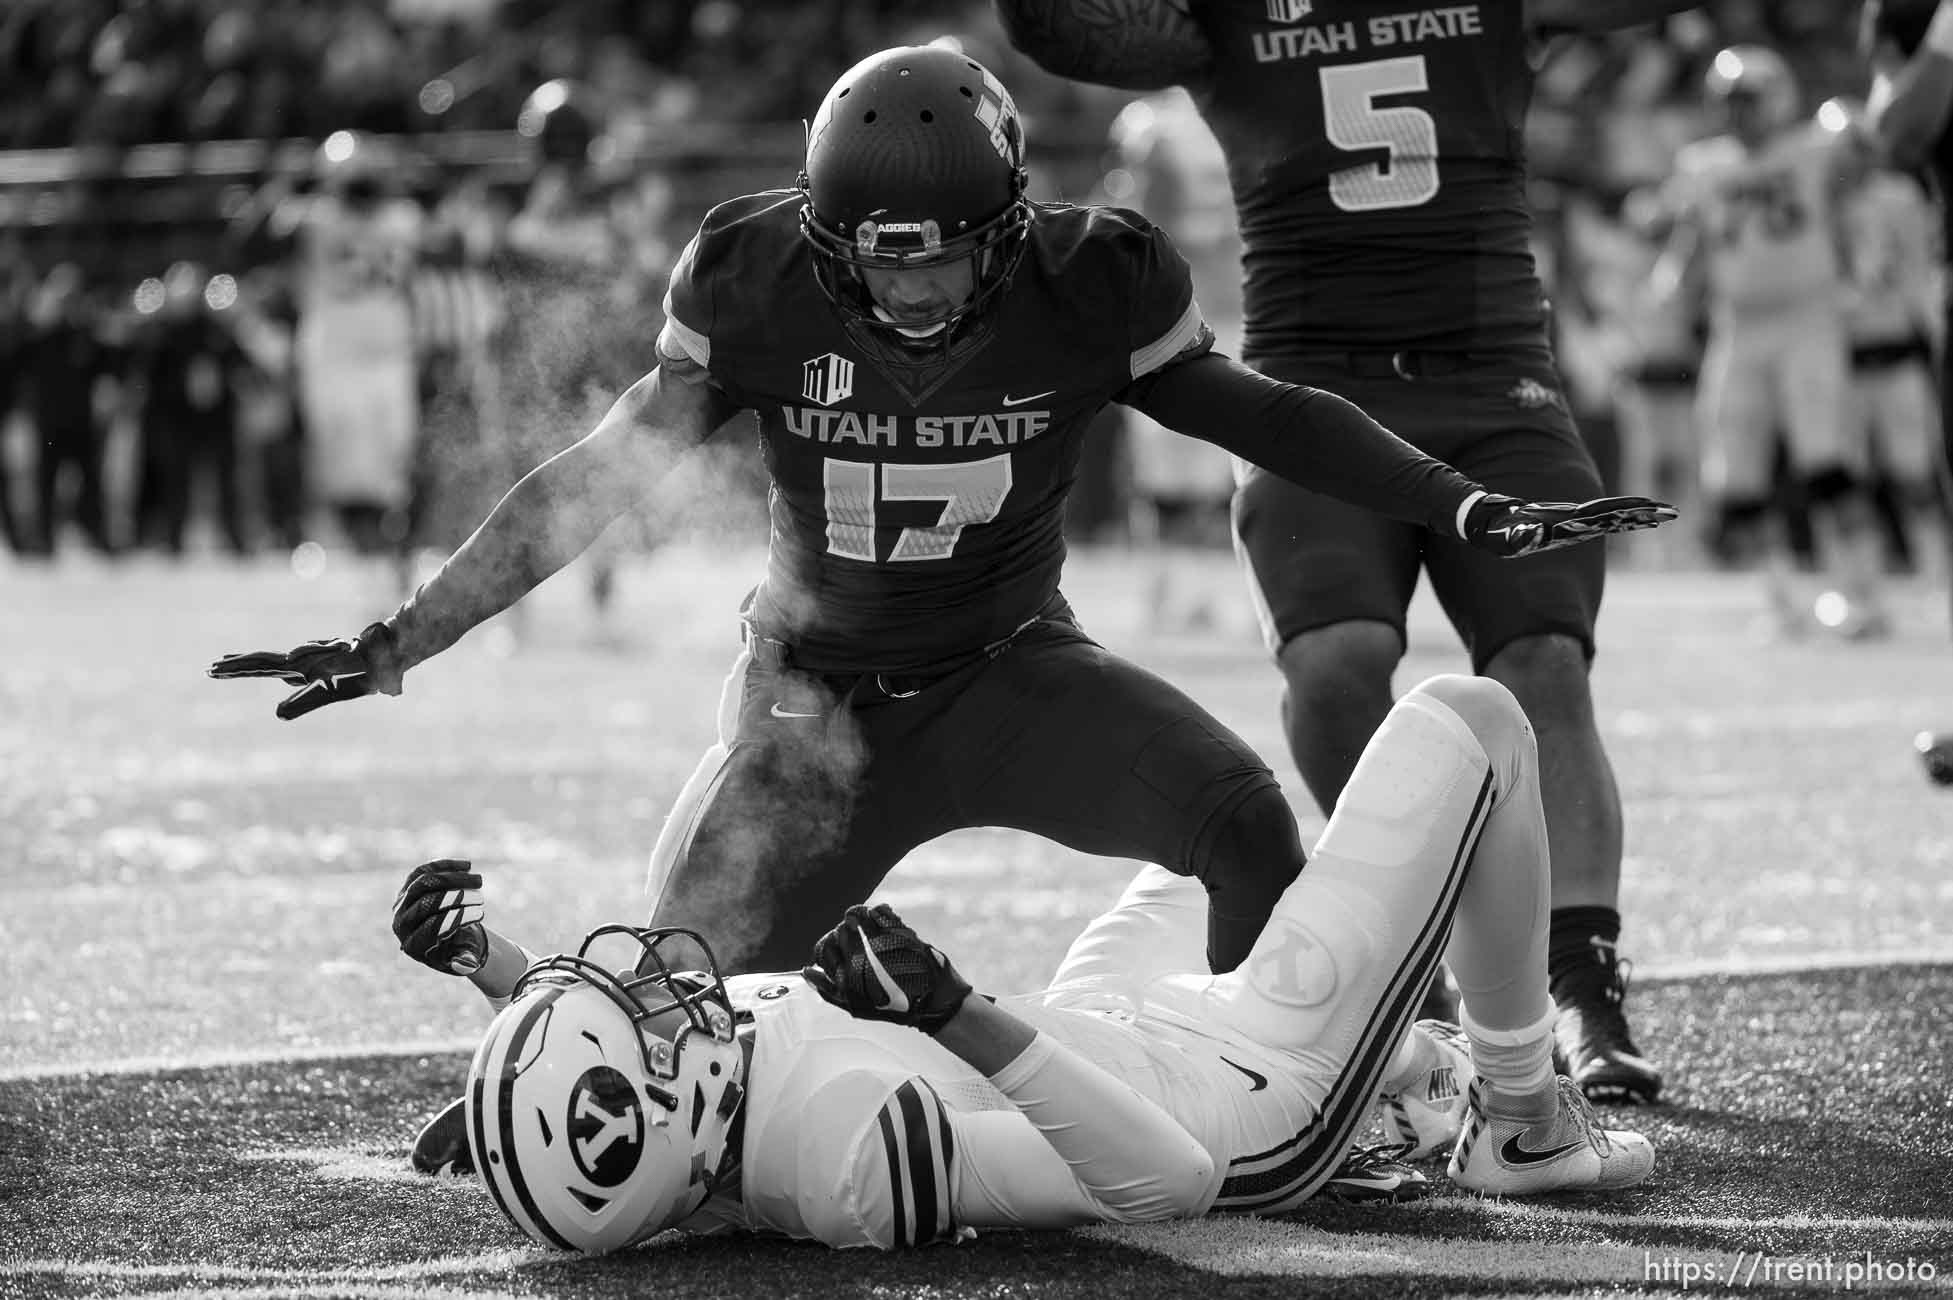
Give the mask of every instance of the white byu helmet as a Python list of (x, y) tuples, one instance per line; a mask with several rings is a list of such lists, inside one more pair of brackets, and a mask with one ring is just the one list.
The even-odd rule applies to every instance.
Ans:
[[(609, 925), (590, 932), (576, 954), (547, 957), (525, 972), (509, 1005), (499, 1013), (473, 1057), (467, 1084), (465, 1117), (476, 1166), (505, 1217), (537, 1243), (597, 1255), (635, 1244), (683, 1221), (706, 1201), (724, 1162), (729, 1134), (743, 1098), (746, 1062), (727, 993), (708, 946), (694, 931)], [(639, 948), (636, 971), (617, 974), (589, 958), (593, 943), (606, 934), (627, 935)], [(673, 969), (676, 953), (703, 957), (703, 969)]]

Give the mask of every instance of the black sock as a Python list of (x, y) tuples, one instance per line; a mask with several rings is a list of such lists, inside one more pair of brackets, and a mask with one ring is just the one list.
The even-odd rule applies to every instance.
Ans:
[(1568, 975), (1591, 970), (1596, 962), (1597, 941), (1611, 950), (1619, 937), (1620, 917), (1617, 909), (1603, 906), (1585, 905), (1553, 909), (1550, 920), (1549, 955), (1549, 985), (1558, 986)]

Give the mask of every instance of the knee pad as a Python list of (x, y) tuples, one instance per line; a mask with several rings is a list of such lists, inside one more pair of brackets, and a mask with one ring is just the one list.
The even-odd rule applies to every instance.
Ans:
[(1863, 484), (1856, 474), (1840, 465), (1833, 464), (1817, 470), (1807, 475), (1804, 482), (1807, 499), (1814, 505), (1828, 505), (1863, 493)]

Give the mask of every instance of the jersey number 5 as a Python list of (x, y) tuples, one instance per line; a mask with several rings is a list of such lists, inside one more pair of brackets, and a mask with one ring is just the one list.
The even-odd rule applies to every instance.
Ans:
[(1321, 69), (1320, 77), (1326, 137), (1338, 148), (1351, 152), (1387, 150), (1388, 159), (1341, 170), (1330, 176), (1329, 197), (1342, 211), (1357, 212), (1420, 206), (1439, 192), (1437, 125), (1430, 112), (1408, 105), (1377, 107), (1378, 96), (1427, 92), (1428, 80), (1425, 57), (1417, 55)]
[(826, 459), (823, 474), (829, 552), (865, 562), (875, 562), (878, 501), (944, 501), (943, 509), (934, 524), (903, 528), (887, 559), (892, 562), (945, 559), (952, 554), (965, 526), (990, 522), (997, 516), (1013, 482), (1009, 453), (978, 461), (941, 464), (882, 464)]

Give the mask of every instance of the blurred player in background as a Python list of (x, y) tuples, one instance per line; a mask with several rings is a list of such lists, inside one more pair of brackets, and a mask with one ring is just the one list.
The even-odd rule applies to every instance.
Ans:
[[(1141, 211), (1170, 231), (1189, 264), (1197, 296), (1214, 331), (1217, 350), (1238, 356), (1240, 346), (1239, 271), (1241, 247), (1227, 188), (1225, 160), (1186, 93), (1176, 90), (1137, 99), (1120, 111), (1110, 131), (1112, 162), (1105, 188), (1112, 201)], [(1149, 622), (1156, 631), (1209, 628), (1217, 622), (1220, 595), (1199, 571), (1185, 572), (1180, 554), (1190, 548), (1228, 545), (1228, 503), (1234, 486), (1234, 462), (1220, 447), (1182, 435), (1131, 409), (1124, 412), (1130, 461), (1132, 533), (1150, 570), (1146, 600)]]
[[(1644, 1137), (1602, 1127), (1572, 1081), (1555, 1078), (1546, 969), (1549, 870), (1532, 731), (1509, 691), (1486, 679), (1442, 675), (1410, 690), (1377, 731), (1301, 876), (1285, 893), (1240, 969), (1215, 977), (1204, 953), (1206, 899), (1197, 883), (1156, 866), (1142, 869), (1115, 906), (1086, 926), (1043, 991), (995, 1000), (975, 995), (947, 958), (885, 907), (854, 906), (811, 949), (810, 966), (722, 980), (700, 931), (633, 932), (635, 976), (602, 966), (601, 930), (576, 955), (541, 962), (484, 922), (480, 875), (458, 859), (417, 866), (399, 892), (392, 927), (405, 953), (442, 974), (465, 974), (501, 1010), (470, 1066), (470, 1158), (508, 1219), (542, 1245), (601, 1254), (671, 1229), (769, 1231), (837, 1246), (916, 1247), (989, 1227), (1038, 1228), (1291, 1211), (1326, 1189), (1374, 1101), (1405, 1116), (1412, 1154), (1448, 1154), (1451, 1181), (1482, 1196), (1624, 1188), (1644, 1180), (1655, 1157)], [(1465, 991), (1465, 1041), (1429, 1026), (1401, 1029), (1445, 951)]]
[[(1720, 531), (1742, 557), (1762, 563), (1770, 614), (1780, 632), (1794, 637), (1818, 622), (1849, 637), (1882, 636), (1889, 628), (1878, 579), (1882, 564), (1863, 440), (1854, 436), (1843, 309), (1847, 291), (1843, 258), (1842, 193), (1855, 179), (1853, 158), (1840, 137), (1805, 115), (1795, 77), (1781, 55), (1764, 46), (1734, 46), (1718, 52), (1704, 80), (1705, 99), (1722, 133), (1688, 146), (1678, 158), (1673, 186), (1679, 217), (1661, 279), (1677, 284), (1701, 276), (1709, 329), (1699, 393), (1698, 419), (1705, 439), (1704, 486), (1722, 514)], [(1797, 576), (1773, 501), (1773, 469), (1780, 435), (1807, 500), (1823, 590), (1811, 591)]]
[[(1533, 0), (1424, 9), (1395, 0), (1214, 0), (995, 0), (1011, 43), (1055, 74), (1134, 89), (1185, 85), (1226, 154), (1245, 252), (1245, 361), (1277, 379), (1319, 386), (1352, 400), (1405, 439), (1507, 493), (1576, 501), (1601, 491), (1599, 474), (1569, 415), (1547, 334), (1545, 303), (1532, 255), (1523, 136), (1535, 41), (1551, 34), (1627, 25), (1692, 6), (1672, 0)], [(1393, 674), (1406, 649), (1405, 612), (1424, 572), (1465, 643), (1474, 668), (1512, 688), (1539, 731), (1554, 879), (1553, 982), (1565, 1061), (1592, 1097), (1655, 1100), (1662, 1078), (1632, 1040), (1624, 1009), (1626, 976), (1616, 957), (1622, 828), (1619, 792), (1596, 726), (1588, 677), (1606, 560), (1599, 546), (1540, 557), (1512, 569), (1425, 530), (1336, 502), (1262, 471), (1248, 471), (1235, 499), (1235, 527), (1269, 643), (1285, 680), (1283, 714), (1290, 750), (1319, 808), (1332, 807), (1366, 742), (1391, 707)]]
[(1665, 291), (1650, 275), (1673, 229), (1674, 215), (1656, 186), (1630, 192), (1622, 204), (1622, 223), (1642, 244), (1615, 305), (1627, 348), (1614, 394), (1621, 430), (1623, 491), (1655, 495), (1676, 505), (1692, 527), (1658, 530), (1635, 550), (1650, 553), (1663, 568), (1683, 567), (1696, 558), (1701, 522), (1694, 509), (1700, 499), (1702, 449), (1694, 415), (1701, 357), (1699, 296), (1678, 285)]
[(407, 519), (420, 404), (410, 285), (423, 237), (423, 211), (405, 192), (404, 161), (374, 137), (341, 130), (328, 137), (317, 154), (317, 193), (285, 203), (273, 217), (279, 233), (294, 241), (297, 319), (294, 360), (308, 451), (305, 479), (313, 500), (326, 506), (349, 544), (360, 554), (389, 556), (406, 582)]
[[(1953, 250), (1953, 108), (1953, 0), (1869, 0), (1863, 14), (1863, 41), (1874, 63), (1875, 78), (1869, 102), (1873, 130), (1895, 167), (1925, 170), (1932, 180), (1941, 215), (1940, 250)], [(1914, 743), (1932, 781), (1953, 786), (1953, 732), (1920, 731)], [(1949, 372), (1949, 317), (1953, 317), (1953, 299), (1941, 291), (1940, 388), (1943, 430), (1949, 396), (1953, 394), (1953, 372)], [(1953, 506), (1953, 443), (1942, 448), (1941, 468), (1945, 500)]]
[[(588, 427), (643, 370), (646, 352), (661, 323), (656, 309), (663, 279), (647, 283), (634, 243), (661, 241), (655, 229), (622, 229), (612, 202), (622, 178), (599, 170), (594, 154), (601, 146), (604, 115), (588, 89), (571, 80), (549, 80), (529, 95), (515, 125), (530, 151), (533, 171), (522, 201), (503, 233), (493, 258), (505, 298), (505, 320), (494, 356), (493, 419), (509, 469), (501, 482), (511, 482), (562, 449), (563, 430)], [(591, 550), (585, 562), (597, 637), (613, 640), (619, 632), (610, 622), (619, 556), (644, 540), (634, 517), (611, 529)], [(661, 272), (669, 257), (654, 258)]]
[[(33, 423), (35, 526), (25, 551), (48, 559), (55, 554), (64, 525), (72, 521), (98, 553), (115, 554), (120, 546), (110, 527), (104, 483), (105, 424), (97, 387), (118, 375), (124, 360), (102, 335), (98, 309), (81, 266), (65, 261), (50, 267), (31, 294), (20, 358), (25, 408)], [(70, 469), (74, 470), (72, 496), (67, 487)]]
[(1845, 320), (1851, 358), (1851, 403), (1854, 432), (1867, 441), (1870, 457), (1893, 482), (1908, 550), (1936, 576), (1944, 576), (1946, 565), (1944, 513), (1939, 479), (1944, 438), (1934, 366), (1945, 286), (1932, 203), (1917, 178), (1889, 167), (1866, 122), (1863, 102), (1842, 98), (1827, 101), (1818, 112), (1820, 125), (1843, 136), (1844, 146), (1859, 155), (1859, 179), (1845, 194), (1842, 214), (1850, 281)]

